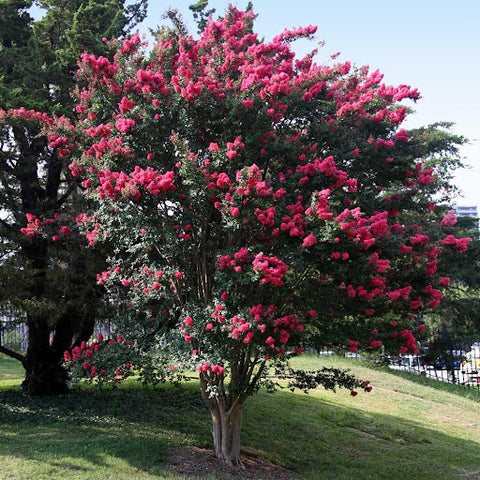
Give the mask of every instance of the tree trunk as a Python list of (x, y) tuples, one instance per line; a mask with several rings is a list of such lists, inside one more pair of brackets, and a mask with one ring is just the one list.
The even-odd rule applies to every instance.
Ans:
[(28, 332), (28, 346), (24, 362), (25, 374), (25, 378), (22, 384), (23, 391), (30, 395), (47, 395), (64, 394), (68, 392), (67, 379), (67, 373), (62, 364), (63, 360), (63, 351), (52, 347), (50, 343), (50, 331), (48, 325), (47, 319), (40, 317), (36, 317), (27, 316)]
[(46, 318), (27, 318), (28, 326), (28, 348), (23, 363), (25, 370), (25, 378), (22, 384), (23, 391), (30, 395), (49, 395), (66, 394), (69, 390), (67, 383), (68, 375), (63, 365), (64, 358), (63, 353), (82, 341), (87, 340), (93, 333), (95, 321), (93, 317), (82, 316), (67, 309), (65, 313), (56, 322), (53, 340), (50, 336), (50, 330)]
[(25, 362), (25, 378), (22, 384), (22, 388), (25, 393), (36, 396), (45, 395), (52, 395), (65, 394), (69, 392), (67, 384), (67, 373), (62, 365), (62, 361), (54, 351), (50, 349), (27, 354), (27, 358)]
[(211, 409), (213, 431), (214, 449), (215, 455), (229, 466), (242, 466), (240, 454), (241, 446), (241, 430), (243, 403), (238, 401), (232, 410), (227, 411), (222, 402), (217, 402), (216, 408)]
[(251, 352), (248, 350), (239, 354), (234, 365), (230, 370), (229, 387), (225, 388), (223, 372), (219, 375), (213, 372), (201, 371), (199, 376), (202, 395), (204, 401), (212, 417), (212, 430), (215, 455), (229, 466), (243, 466), (241, 462), (241, 429), (244, 403), (248, 395), (255, 387), (260, 379), (265, 367), (265, 360), (258, 360), (258, 357), (251, 358)]

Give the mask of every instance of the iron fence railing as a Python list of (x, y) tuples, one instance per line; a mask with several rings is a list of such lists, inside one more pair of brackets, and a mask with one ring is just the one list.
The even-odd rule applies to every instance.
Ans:
[(445, 351), (444, 354), (434, 355), (429, 354), (429, 344), (425, 345), (422, 352), (417, 355), (404, 355), (396, 357), (389, 357), (389, 367), (396, 370), (402, 370), (421, 375), (439, 381), (458, 384), (471, 389), (476, 389), (480, 392), (480, 342), (472, 342), (469, 347), (463, 348), (460, 346)]
[(10, 314), (2, 314), (0, 317), (0, 345), (1, 345), (17, 352), (26, 351), (28, 344), (28, 330), (25, 322), (24, 317)]

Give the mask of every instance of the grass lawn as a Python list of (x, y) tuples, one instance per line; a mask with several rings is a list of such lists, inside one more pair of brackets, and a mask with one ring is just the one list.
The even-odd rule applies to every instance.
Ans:
[(18, 383), (18, 379), (24, 377), (24, 370), (20, 362), (14, 359), (5, 356), (0, 353), (0, 381), (7, 380), (12, 380), (16, 383)]
[[(353, 397), (343, 390), (336, 394), (319, 389), (308, 395), (283, 391), (273, 395), (262, 392), (247, 401), (244, 419), (243, 446), (251, 453), (287, 467), (297, 479), (327, 480), (358, 479), (399, 480), (416, 478), (424, 480), (480, 479), (480, 394), (464, 392), (459, 386), (444, 387), (432, 382), (419, 382), (417, 378), (406, 375), (400, 376), (386, 370), (369, 368), (359, 362), (337, 358), (304, 357), (299, 363), (306, 369), (333, 365), (350, 369), (361, 378), (371, 380), (374, 391)], [(168, 470), (165, 462), (171, 449), (198, 447), (209, 448), (211, 443), (210, 419), (198, 392), (198, 385), (194, 381), (177, 388), (164, 385), (156, 389), (143, 389), (135, 384), (124, 385), (116, 391), (82, 390), (65, 397), (29, 398), (20, 393), (22, 371), (15, 362), (0, 357), (0, 480), (52, 480), (70, 478), (77, 480), (110, 479), (187, 479)], [(201, 478), (224, 478), (207, 476)]]

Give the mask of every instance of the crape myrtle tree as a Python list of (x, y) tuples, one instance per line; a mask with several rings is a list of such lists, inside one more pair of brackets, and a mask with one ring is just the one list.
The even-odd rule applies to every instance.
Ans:
[[(253, 33), (254, 12), (230, 8), (221, 19), (209, 21), (197, 40), (178, 29), (160, 28), (154, 48), (145, 51), (138, 34), (117, 43), (117, 52), (112, 58), (82, 55), (77, 92), (79, 118), (72, 125), (57, 129), (56, 135), (96, 209), (78, 217), (78, 228), (86, 232), (86, 243), (107, 248), (109, 268), (98, 274), (98, 281), (109, 291), (133, 349), (155, 343), (172, 356), (171, 370), (183, 365), (198, 370), (202, 395), (212, 417), (215, 454), (229, 465), (239, 463), (241, 422), (244, 403), (268, 379), (269, 365), (300, 353), (307, 342), (329, 338), (351, 350), (387, 348), (396, 353), (417, 352), (418, 315), (439, 305), (446, 279), (437, 275), (437, 260), (444, 250), (465, 251), (470, 240), (442, 232), (432, 197), (442, 198), (447, 175), (437, 178), (432, 165), (454, 165), (459, 139), (438, 125), (410, 131), (400, 128), (408, 110), (400, 102), (420, 98), (417, 91), (407, 86), (391, 87), (382, 83), (382, 74), (341, 62), (315, 63), (311, 54), (297, 60), (289, 44), (297, 38), (314, 36), (315, 26), (285, 31), (267, 43)], [(309, 375), (286, 370), (294, 385), (305, 389), (320, 384), (358, 390), (370, 386), (342, 372), (323, 370)], [(109, 374), (95, 359), (107, 347), (101, 339), (65, 355), (94, 379)], [(117, 381), (137, 366), (131, 362), (113, 372)], [(126, 343), (119, 337), (111, 346)], [(32, 228), (39, 220), (31, 216)]]
[[(77, 241), (59, 242), (59, 238), (70, 237), (68, 225), (48, 238), (37, 236), (26, 225), (31, 218), (70, 218), (81, 209), (85, 201), (79, 194), (79, 183), (70, 170), (61, 142), (42, 133), (45, 127), (52, 124), (60, 111), (65, 119), (54, 122), (61, 124), (74, 114), (74, 103), (69, 93), (74, 85), (78, 56), (87, 50), (99, 55), (108, 53), (110, 47), (101, 39), (122, 36), (145, 15), (146, 0), (125, 3), (117, 0), (102, 1), (86, 0), (63, 1), (53, 0), (31, 1), (1, 0), (0, 6), (0, 210), (1, 261), (0, 274), (2, 307), (24, 312), (28, 328), (28, 349), (25, 355), (2, 346), (0, 351), (21, 361), (26, 372), (23, 390), (34, 395), (66, 392), (66, 372), (62, 365), (63, 351), (91, 335), (97, 312), (99, 292), (93, 271), (92, 251), (79, 250)], [(30, 8), (34, 3), (43, 8), (43, 16), (35, 21), (30, 15)]]

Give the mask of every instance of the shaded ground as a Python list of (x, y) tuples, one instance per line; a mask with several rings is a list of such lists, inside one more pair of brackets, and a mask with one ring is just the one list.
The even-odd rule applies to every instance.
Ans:
[(278, 465), (272, 463), (264, 459), (245, 453), (242, 456), (242, 461), (245, 468), (236, 467), (234, 468), (228, 467), (215, 457), (210, 449), (203, 449), (195, 447), (192, 448), (176, 450), (171, 452), (166, 462), (171, 470), (188, 478), (200, 480), (214, 478), (225, 480), (240, 480), (244, 479), (257, 480), (295, 480), (297, 479), (292, 472)]

